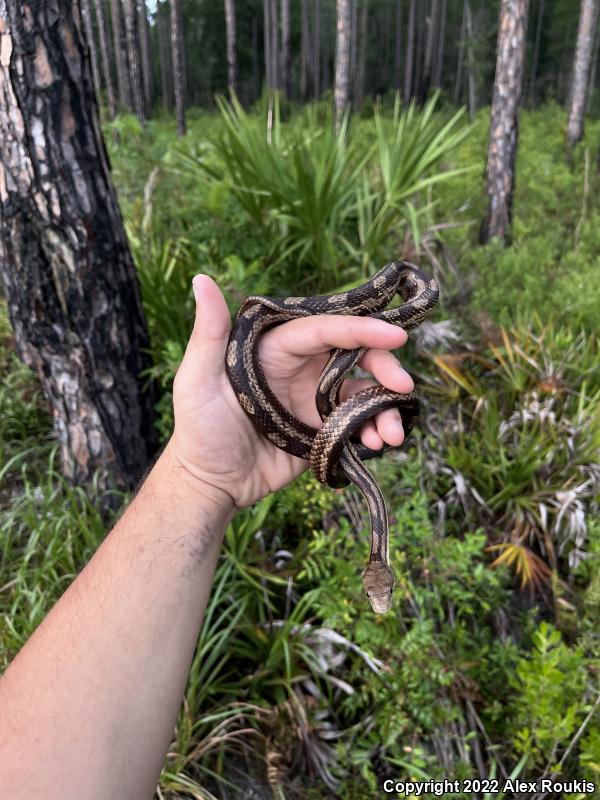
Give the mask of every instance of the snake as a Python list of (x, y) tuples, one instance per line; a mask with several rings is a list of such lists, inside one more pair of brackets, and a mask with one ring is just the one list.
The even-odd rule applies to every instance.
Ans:
[[(355, 434), (368, 419), (389, 408), (399, 408), (406, 438), (414, 426), (420, 410), (419, 401), (414, 392), (398, 393), (378, 384), (357, 392), (345, 401), (340, 402), (340, 389), (348, 373), (359, 363), (367, 348), (332, 349), (317, 384), (315, 401), (322, 425), (317, 429), (296, 418), (277, 398), (268, 385), (259, 357), (259, 340), (267, 330), (294, 319), (323, 314), (368, 316), (397, 325), (409, 331), (417, 327), (431, 312), (439, 299), (437, 282), (409, 261), (394, 261), (387, 264), (364, 283), (347, 291), (327, 295), (300, 297), (283, 297), (249, 296), (242, 302), (228, 340), (225, 359), (227, 375), (240, 406), (260, 433), (276, 447), (308, 461), (313, 474), (322, 484), (336, 488), (354, 484), (363, 495), (368, 509), (370, 525), (370, 552), (368, 562), (362, 574), (362, 585), (374, 612), (385, 613), (391, 609), (395, 577), (389, 561), (389, 523), (386, 505), (381, 488), (363, 462), (382, 454), (389, 446), (374, 451), (363, 445)], [(397, 294), (404, 301), (394, 308), (387, 308)]]

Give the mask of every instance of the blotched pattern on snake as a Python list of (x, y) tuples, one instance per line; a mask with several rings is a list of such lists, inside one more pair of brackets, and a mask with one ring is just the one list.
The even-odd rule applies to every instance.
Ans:
[[(371, 316), (400, 326), (409, 332), (429, 315), (438, 300), (437, 283), (412, 263), (397, 261), (388, 264), (362, 285), (343, 293), (319, 296), (276, 298), (250, 295), (242, 304), (229, 339), (226, 357), (227, 374), (240, 404), (255, 426), (273, 445), (310, 462), (310, 467), (319, 481), (334, 488), (353, 482), (366, 499), (371, 523), (371, 546), (368, 564), (363, 573), (363, 586), (375, 611), (381, 613), (390, 609), (395, 578), (389, 563), (389, 529), (386, 506), (379, 486), (362, 461), (384, 452), (370, 450), (352, 437), (368, 419), (387, 408), (398, 407), (407, 437), (420, 410), (415, 393), (401, 394), (378, 385), (358, 392), (343, 403), (339, 403), (339, 390), (347, 374), (362, 358), (366, 348), (351, 350), (333, 349), (318, 382), (315, 400), (323, 425), (317, 430), (295, 418), (278, 400), (269, 387), (260, 364), (259, 343), (262, 334), (274, 326), (299, 317), (326, 314)], [(396, 308), (385, 310), (396, 294), (400, 294), (404, 302)]]

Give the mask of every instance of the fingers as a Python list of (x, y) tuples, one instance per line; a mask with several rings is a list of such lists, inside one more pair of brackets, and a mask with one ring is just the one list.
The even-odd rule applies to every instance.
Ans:
[(404, 432), (400, 412), (395, 407), (384, 411), (378, 414), (375, 419), (378, 434), (386, 444), (396, 447), (400, 445), (404, 440)]
[(364, 369), (373, 374), (376, 380), (385, 387), (401, 393), (408, 393), (414, 391), (414, 383), (412, 378), (403, 368), (400, 362), (389, 350), (368, 349), (358, 364)]
[(195, 276), (192, 283), (196, 304), (196, 313), (193, 331), (187, 346), (185, 355), (178, 372), (178, 383), (192, 390), (212, 379), (219, 377), (224, 371), (225, 354), (230, 328), (230, 316), (226, 302), (217, 284), (207, 275), (200, 274)]
[[(368, 349), (360, 362), (361, 367), (372, 373), (377, 382), (389, 389), (402, 393), (407, 393), (414, 390), (414, 383), (411, 377), (402, 367), (398, 359), (388, 350)], [(404, 441), (404, 432), (400, 412), (396, 409), (392, 408), (378, 414), (361, 428), (360, 437), (364, 445), (375, 450), (381, 449), (385, 443), (391, 446), (399, 446)], [(339, 398), (343, 401), (362, 389), (375, 385), (375, 381), (367, 379), (349, 379), (343, 382)]]
[(384, 444), (384, 441), (378, 432), (375, 424), (373, 420), (369, 420), (360, 430), (360, 437), (362, 444), (373, 450), (378, 450), (382, 448)]
[[(395, 447), (401, 445), (404, 440), (404, 432), (401, 415), (397, 408), (391, 408), (379, 413), (363, 425), (360, 431), (360, 438), (363, 444), (373, 450), (379, 450), (386, 444)], [(348, 399), (357, 392), (374, 385), (375, 381), (368, 379), (348, 379), (342, 386), (340, 397), (342, 402)]]
[(349, 350), (364, 347), (385, 350), (403, 346), (407, 340), (407, 333), (401, 328), (381, 320), (365, 317), (334, 315), (317, 315), (289, 321), (273, 330), (269, 335), (276, 337), (278, 346), (292, 355), (305, 356), (325, 353), (334, 348), (341, 348)]

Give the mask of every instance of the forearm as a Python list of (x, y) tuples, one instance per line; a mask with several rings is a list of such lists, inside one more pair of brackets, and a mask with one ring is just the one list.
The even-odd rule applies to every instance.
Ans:
[(0, 786), (15, 800), (35, 795), (50, 800), (124, 798), (131, 800), (151, 798), (171, 739), (208, 598), (223, 533), (234, 512), (221, 498), (199, 488), (176, 467), (168, 445), (138, 494), (85, 569), (46, 617), (0, 681)]

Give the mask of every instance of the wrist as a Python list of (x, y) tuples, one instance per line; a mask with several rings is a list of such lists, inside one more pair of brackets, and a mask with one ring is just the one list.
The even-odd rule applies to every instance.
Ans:
[(194, 505), (198, 504), (211, 507), (228, 523), (238, 509), (229, 493), (217, 485), (193, 473), (177, 455), (172, 438), (167, 444), (159, 458), (153, 472), (158, 469), (160, 482), (164, 489), (180, 502)]

